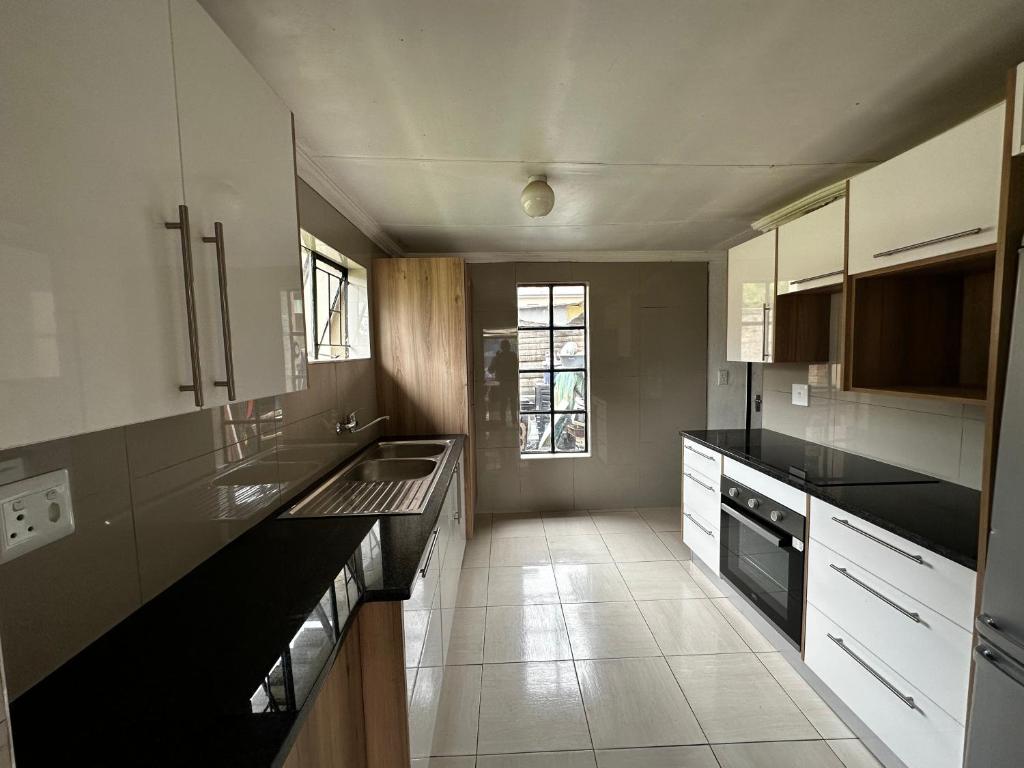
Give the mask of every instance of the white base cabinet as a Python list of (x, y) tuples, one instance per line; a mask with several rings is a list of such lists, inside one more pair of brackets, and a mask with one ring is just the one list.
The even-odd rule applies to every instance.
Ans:
[(717, 576), (720, 571), (720, 485), (723, 459), (720, 453), (684, 437), (683, 441), (682, 476), (682, 536), (684, 544)]

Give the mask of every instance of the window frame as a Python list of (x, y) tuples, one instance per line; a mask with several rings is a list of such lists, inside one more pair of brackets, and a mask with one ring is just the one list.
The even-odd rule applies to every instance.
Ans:
[[(329, 350), (336, 346), (350, 349), (347, 312), (348, 307), (349, 271), (345, 266), (307, 246), (302, 246), (310, 252), (311, 260), (311, 292), (313, 308), (313, 328), (314, 332), (313, 349), (314, 356), (312, 362), (327, 362), (347, 359), (341, 355), (335, 356), (329, 353), (325, 356), (321, 356), (321, 350), (325, 347)], [(328, 294), (330, 294), (330, 279), (338, 277), (317, 267), (321, 262), (340, 273), (339, 308), (327, 308), (327, 322), (322, 330), (319, 326), (319, 306), (317, 286), (317, 272), (323, 273), (328, 281)], [(335, 345), (328, 341), (325, 345), (323, 337), (330, 332), (333, 315), (339, 315), (341, 327), (341, 342)]]
[[(550, 417), (551, 449), (528, 451), (519, 446), (519, 459), (558, 458), (586, 458), (591, 456), (592, 437), (591, 400), (590, 394), (591, 380), (590, 371), (589, 284), (581, 281), (565, 281), (561, 282), (538, 282), (516, 283), (516, 321), (517, 335), (523, 331), (546, 331), (548, 335), (548, 367), (523, 367), (521, 354), (517, 353), (519, 361), (517, 371), (517, 407), (521, 424), (523, 415), (546, 415)], [(522, 326), (519, 321), (518, 293), (520, 288), (546, 288), (548, 292), (548, 325), (541, 327)], [(555, 306), (554, 293), (555, 288), (577, 286), (583, 288), (583, 325), (556, 325), (554, 319)], [(560, 372), (582, 372), (584, 376), (584, 403), (582, 409), (555, 409), (555, 375)], [(555, 367), (554, 337), (557, 331), (582, 331), (584, 343), (584, 367)], [(521, 376), (525, 373), (549, 374), (550, 407), (546, 410), (521, 411)], [(557, 416), (581, 415), (585, 418), (585, 442), (583, 451), (561, 451), (556, 449), (555, 432)]]

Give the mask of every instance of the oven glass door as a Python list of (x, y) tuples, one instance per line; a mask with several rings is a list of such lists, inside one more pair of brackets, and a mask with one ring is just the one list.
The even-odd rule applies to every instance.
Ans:
[(804, 555), (801, 541), (796, 541), (786, 532), (754, 519), (737, 510), (730, 515), (724, 502), (720, 523), (720, 573), (770, 621), (774, 624), (799, 647), (801, 639), (804, 577)]

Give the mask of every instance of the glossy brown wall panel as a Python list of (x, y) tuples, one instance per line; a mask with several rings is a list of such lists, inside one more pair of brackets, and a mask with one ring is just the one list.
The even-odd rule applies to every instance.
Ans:
[(361, 660), (358, 625), (358, 618), (341, 649), (284, 764), (284, 768), (366, 768), (366, 749), (362, 691)]

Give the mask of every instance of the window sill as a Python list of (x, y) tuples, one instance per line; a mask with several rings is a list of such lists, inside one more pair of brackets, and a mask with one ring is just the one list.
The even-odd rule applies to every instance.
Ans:
[(591, 458), (592, 454), (589, 451), (584, 453), (538, 453), (520, 454), (520, 459), (525, 460), (571, 459), (576, 459)]
[(308, 360), (308, 365), (329, 364), (343, 363), (352, 361), (371, 360), (373, 356), (369, 355), (364, 356), (356, 356), (345, 358)]

